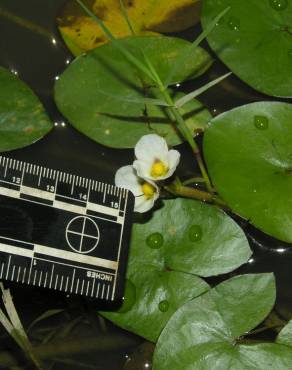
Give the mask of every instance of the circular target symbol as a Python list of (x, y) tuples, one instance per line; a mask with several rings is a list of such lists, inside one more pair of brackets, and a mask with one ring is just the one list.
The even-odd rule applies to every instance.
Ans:
[(97, 246), (99, 242), (100, 238), (100, 232), (98, 226), (95, 221), (90, 218), (86, 216), (77, 216), (70, 221), (67, 226), (65, 236), (66, 236), (66, 240), (70, 248), (76, 252), (83, 254), (87, 254), (93, 251)]

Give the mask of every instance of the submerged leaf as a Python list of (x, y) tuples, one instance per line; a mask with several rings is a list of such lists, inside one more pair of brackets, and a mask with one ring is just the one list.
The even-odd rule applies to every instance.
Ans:
[[(190, 27), (199, 21), (201, 0), (162, 0), (158, 1), (154, 0), (124, 0), (124, 6), (134, 30), (137, 35), (151, 35), (157, 32), (176, 32), (181, 31)], [(62, 14), (58, 18), (59, 29), (70, 50), (77, 56), (82, 52), (90, 50), (107, 42), (106, 37), (101, 29), (90, 17), (86, 16), (80, 7), (76, 4), (75, 0), (68, 0), (62, 10)], [(109, 29), (115, 37), (120, 38), (131, 35), (131, 31), (126, 18), (124, 17), (119, 0), (95, 0), (90, 8), (104, 23)]]
[(292, 352), (290, 348), (282, 345), (267, 343), (248, 345), (237, 343), (242, 336), (259, 324), (266, 316), (273, 307), (275, 299), (275, 282), (272, 274), (259, 274), (255, 275), (243, 275), (227, 280), (200, 297), (195, 299), (181, 307), (172, 317), (163, 331), (158, 341), (154, 357), (153, 370), (175, 370), (179, 369), (190, 370), (205, 370), (209, 369), (216, 370), (226, 369), (243, 370), (265, 370), (272, 366), (273, 369), (284, 370), (291, 368), (292, 364)]
[(28, 87), (12, 73), (0, 66), (0, 152), (21, 148), (29, 145), (40, 139), (50, 131), (53, 125), (46, 114), (43, 107), (38, 99)]
[(202, 23), (204, 28), (208, 27), (213, 18), (229, 5), (231, 9), (227, 15), (218, 23), (216, 30), (209, 35), (208, 40), (212, 48), (223, 62), (241, 79), (255, 89), (269, 95), (285, 97), (292, 97), (292, 31), (291, 27), (292, 19), (292, 2), (287, 0), (271, 1), (267, 0), (263, 1), (253, 0), (246, 1), (230, 0), (203, 0), (203, 8)]
[(49, 318), (58, 314), (64, 312), (64, 309), (49, 309), (39, 316), (34, 320), (33, 321), (29, 326), (27, 330), (29, 331), (38, 323)]
[(142, 336), (152, 341), (156, 341), (161, 331), (173, 313), (184, 303), (206, 291), (208, 287), (206, 283), (193, 274), (208, 276), (230, 271), (237, 267), (248, 259), (251, 253), (246, 239), (243, 233), (233, 221), (217, 208), (196, 201), (183, 199), (165, 201), (162, 208), (154, 212), (152, 218), (145, 223), (133, 225), (127, 276), (128, 282), (126, 286), (125, 301), (120, 312), (103, 312), (104, 316), (124, 328)]
[(290, 104), (275, 102), (260, 102), (243, 106), (224, 113), (212, 120), (204, 136), (204, 153), (210, 175), (217, 191), (230, 208), (236, 213), (247, 219), (254, 225), (263, 231), (283, 241), (292, 242), (292, 209), (291, 205), (292, 173), (292, 152), (291, 148), (292, 136), (292, 127), (291, 122), (292, 108)]
[[(104, 145), (117, 148), (134, 147), (137, 141), (144, 135), (151, 133), (157, 133), (164, 137), (170, 146), (182, 143), (182, 138), (174, 127), (165, 107), (153, 106), (143, 102), (139, 104), (130, 100), (140, 100), (146, 98), (160, 98), (151, 87), (151, 81), (145, 80), (140, 74), (113, 45), (108, 44), (80, 57), (73, 63), (69, 67), (56, 83), (55, 96), (58, 107), (74, 127), (94, 140)], [(133, 37), (117, 41), (142, 59), (141, 49), (154, 66), (162, 80), (164, 82), (176, 57), (188, 47), (190, 43), (179, 39), (160, 36), (162, 37)], [(172, 83), (180, 82), (186, 79), (197, 76), (209, 66), (211, 62), (209, 55), (202, 48), (198, 48), (193, 51), (193, 56), (173, 77)], [(186, 122), (192, 132), (199, 128), (204, 128), (210, 117), (209, 113), (198, 101), (194, 100), (184, 106), (182, 112), (185, 116)], [(112, 98), (113, 95), (121, 97), (124, 101)], [(177, 93), (175, 97), (181, 97), (183, 93)]]

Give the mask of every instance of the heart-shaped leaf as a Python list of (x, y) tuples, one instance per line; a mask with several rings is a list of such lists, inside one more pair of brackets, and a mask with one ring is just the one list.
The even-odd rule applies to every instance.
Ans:
[[(140, 0), (125, 0), (123, 2), (135, 33), (139, 35), (149, 35), (158, 32), (176, 32), (181, 31), (190, 27), (199, 21), (201, 0), (162, 0), (158, 1)], [(68, 47), (75, 55), (79, 55), (84, 52), (92, 49), (108, 41), (99, 26), (89, 17), (82, 10), (75, 0), (69, 0), (65, 4), (58, 18), (59, 29)], [(100, 18), (115, 37), (120, 38), (131, 35), (131, 32), (122, 12), (119, 0), (97, 0), (91, 5), (91, 10)]]
[(1, 67), (0, 68), (0, 152), (21, 148), (29, 145), (40, 139), (48, 133), (53, 126), (39, 100), (31, 90), (19, 78), (9, 71)]
[[(118, 148), (133, 147), (142, 136), (151, 133), (157, 133), (166, 138), (169, 145), (175, 145), (182, 142), (181, 136), (173, 126), (173, 124), (164, 107), (155, 106), (136, 102), (142, 98), (153, 98), (149, 83), (142, 80), (140, 74), (113, 45), (107, 44), (79, 58), (73, 62), (56, 83), (55, 95), (57, 104), (62, 113), (66, 116), (74, 127), (97, 142), (107, 146)], [(177, 56), (191, 44), (178, 38), (160, 37), (135, 37), (117, 41), (129, 48), (132, 53), (143, 59), (141, 49), (145, 53), (155, 67), (163, 82), (167, 77)], [(210, 65), (211, 60), (208, 54), (201, 48), (193, 50), (193, 57), (181, 67), (173, 77), (172, 83), (179, 82), (197, 75)], [(184, 106), (182, 110), (187, 124), (192, 131), (205, 126), (210, 117), (209, 113), (198, 101), (194, 100)], [(112, 96), (121, 97), (116, 99)]]
[(230, 10), (217, 26), (215, 31), (210, 34), (208, 38), (210, 45), (224, 63), (242, 80), (257, 90), (273, 96), (292, 97), (292, 3), (287, 0), (251, 0), (247, 1), (229, 0), (203, 0), (202, 27), (207, 27), (214, 17), (230, 5)]
[(291, 205), (292, 173), (292, 127), (291, 123), (292, 105), (278, 102), (260, 102), (243, 106), (224, 113), (212, 120), (204, 136), (204, 152), (208, 169), (215, 187), (222, 197), (234, 212), (239, 214), (263, 231), (275, 237), (288, 242), (292, 242), (292, 209)]
[(134, 224), (132, 234), (127, 274), (128, 282), (126, 290), (126, 302), (127, 312), (119, 312), (103, 313), (103, 315), (122, 327), (146, 338), (152, 341), (156, 341), (162, 329), (176, 309), (186, 302), (207, 290), (207, 284), (193, 274), (208, 276), (230, 271), (247, 261), (251, 253), (246, 239), (240, 228), (225, 214), (220, 210), (212, 206), (191, 200), (182, 199), (166, 200), (162, 208), (154, 212), (150, 220), (142, 224)]
[(228, 280), (220, 284), (203, 295), (185, 304), (172, 316), (159, 338), (154, 356), (153, 370), (175, 370), (179, 369), (190, 370), (205, 370), (209, 369), (216, 370), (226, 369), (243, 370), (267, 370), (273, 363), (273, 368), (279, 370), (285, 370), (292, 367), (292, 351), (288, 347), (276, 344), (268, 343), (249, 345), (238, 344), (240, 337), (258, 325), (266, 316), (273, 307), (275, 299), (275, 282), (272, 274), (259, 274), (255, 275), (242, 275)]

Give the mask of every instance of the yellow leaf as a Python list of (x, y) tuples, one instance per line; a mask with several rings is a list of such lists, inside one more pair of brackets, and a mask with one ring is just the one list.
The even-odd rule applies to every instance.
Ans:
[[(177, 32), (186, 29), (198, 22), (200, 10), (200, 0), (124, 0), (124, 4), (127, 10), (128, 15), (132, 25), (137, 35), (152, 35), (158, 32)], [(107, 42), (106, 38), (102, 31), (96, 22), (89, 17), (85, 15), (83, 11), (74, 0), (70, 0), (66, 2), (58, 19), (59, 29), (67, 45), (74, 55), (78, 55), (86, 51), (90, 50)], [(117, 38), (122, 38), (131, 35), (128, 25), (121, 12), (119, 0), (96, 0), (91, 3), (91, 9), (104, 23)]]

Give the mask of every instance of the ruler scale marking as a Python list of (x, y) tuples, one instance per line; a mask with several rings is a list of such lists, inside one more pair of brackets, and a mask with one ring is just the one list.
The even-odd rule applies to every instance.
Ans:
[[(113, 297), (120, 298), (122, 293), (117, 280), (118, 272), (121, 263), (126, 264), (125, 260), (121, 260), (121, 243), (125, 249), (129, 241), (130, 228), (128, 218), (133, 208), (133, 196), (131, 205), (127, 206), (128, 191), (99, 181), (78, 175), (45, 167), (34, 163), (28, 163), (0, 155), (0, 204), (6, 204), (9, 210), (20, 209), (31, 218), (32, 225), (37, 228), (38, 232), (33, 234), (21, 230), (17, 231), (12, 224), (3, 226), (0, 232), (0, 257), (4, 257), (6, 262), (2, 262), (0, 266), (0, 279), (13, 280), (21, 284), (25, 284), (108, 300)], [(127, 233), (123, 230), (126, 222), (127, 228)]]

